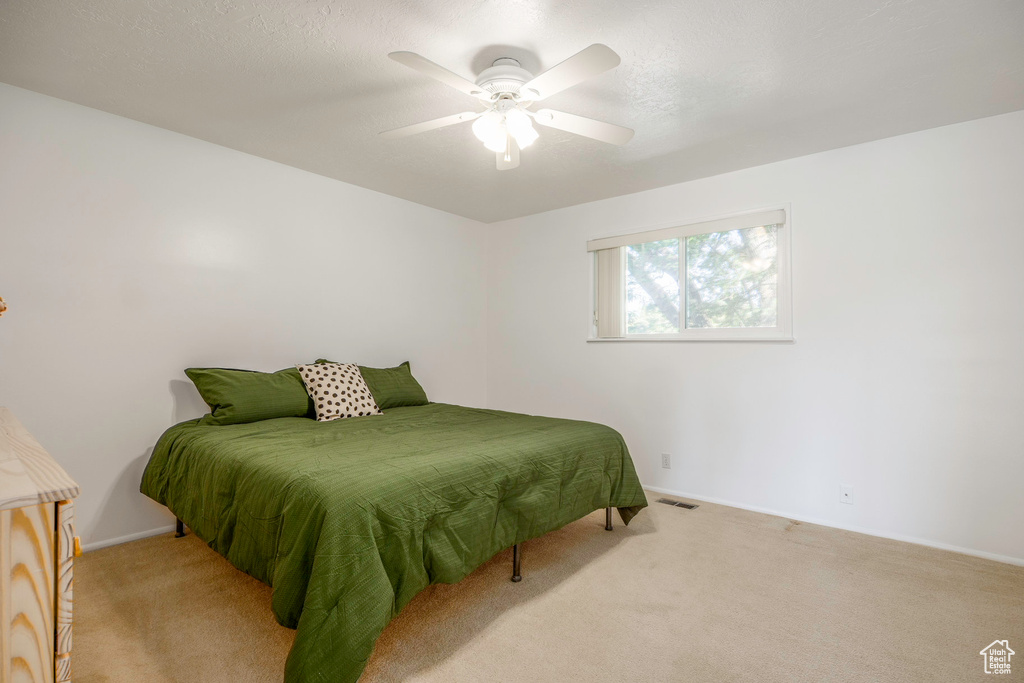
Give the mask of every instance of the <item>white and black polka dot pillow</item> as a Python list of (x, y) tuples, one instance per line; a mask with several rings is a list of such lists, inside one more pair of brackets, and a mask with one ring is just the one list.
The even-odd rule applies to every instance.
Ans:
[(378, 407), (356, 364), (322, 363), (311, 365), (297, 365), (308, 394), (314, 402), (318, 421), (328, 421), (343, 418), (384, 414)]

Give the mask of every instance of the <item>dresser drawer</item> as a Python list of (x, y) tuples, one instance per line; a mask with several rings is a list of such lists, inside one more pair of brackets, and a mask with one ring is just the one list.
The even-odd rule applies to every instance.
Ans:
[(0, 511), (0, 680), (4, 683), (50, 683), (54, 681), (55, 596), (56, 504), (47, 503)]

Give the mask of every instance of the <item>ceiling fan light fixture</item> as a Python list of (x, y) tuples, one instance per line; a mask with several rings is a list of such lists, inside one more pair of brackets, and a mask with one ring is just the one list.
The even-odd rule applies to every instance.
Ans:
[(534, 129), (528, 116), (519, 109), (511, 109), (503, 113), (493, 110), (477, 118), (473, 125), (474, 135), (483, 142), (486, 148), (495, 152), (502, 152), (506, 150), (509, 134), (513, 137), (520, 148), (525, 148), (534, 142), (539, 136)]

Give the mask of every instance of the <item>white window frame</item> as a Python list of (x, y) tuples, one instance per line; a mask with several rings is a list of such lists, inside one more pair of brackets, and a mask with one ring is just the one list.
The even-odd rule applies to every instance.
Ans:
[[(587, 342), (739, 341), (793, 341), (791, 252), (792, 246), (791, 210), (787, 203), (754, 210), (694, 220), (664, 224), (613, 235), (598, 237), (588, 241), (591, 287), (590, 315)], [(743, 225), (746, 217), (773, 211), (784, 211), (784, 220), (778, 229), (777, 256), (777, 325), (772, 327), (720, 328), (683, 328), (679, 333), (631, 335), (626, 333), (626, 294), (624, 265), (619, 278), (623, 281), (618, 291), (621, 298), (618, 309), (622, 318), (620, 324), (621, 336), (598, 336), (597, 318), (600, 301), (597, 273), (598, 247), (607, 244), (631, 245), (671, 238), (680, 238), (746, 227), (758, 227), (759, 224)], [(685, 269), (681, 268), (680, 305), (685, 306)], [(685, 263), (685, 251), (680, 249), (680, 260)], [(624, 263), (624, 245), (620, 249)], [(685, 321), (685, 313), (681, 311), (681, 319)]]

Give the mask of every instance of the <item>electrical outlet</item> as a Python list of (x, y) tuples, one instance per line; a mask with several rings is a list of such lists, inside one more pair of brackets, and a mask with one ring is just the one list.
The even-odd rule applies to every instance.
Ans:
[(853, 498), (853, 486), (846, 484), (840, 484), (840, 502), (846, 504), (852, 505), (854, 503)]
[(662, 468), (667, 469), (671, 469), (671, 458), (670, 454), (663, 453), (661, 454), (662, 462)]

